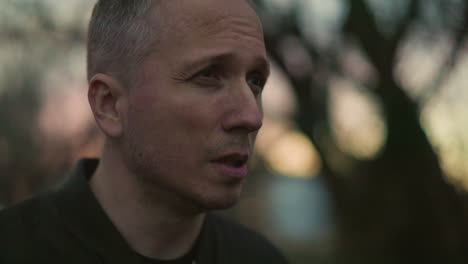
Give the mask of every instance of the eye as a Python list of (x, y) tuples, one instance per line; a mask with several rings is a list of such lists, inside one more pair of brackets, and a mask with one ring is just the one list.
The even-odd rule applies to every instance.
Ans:
[(260, 94), (262, 91), (266, 83), (266, 77), (261, 74), (257, 73), (255, 74), (253, 74), (247, 77), (247, 82), (251, 88), (254, 94)]
[(218, 78), (213, 68), (211, 66), (210, 68), (202, 70), (202, 71), (197, 74), (199, 76), (197, 77), (204, 78), (212, 78), (216, 79)]
[(202, 70), (194, 75), (192, 79), (197, 85), (204, 86), (216, 86), (220, 85), (221, 78), (216, 68), (212, 66)]

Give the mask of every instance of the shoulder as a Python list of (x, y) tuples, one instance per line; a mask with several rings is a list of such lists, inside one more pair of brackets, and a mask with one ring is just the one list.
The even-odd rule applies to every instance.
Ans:
[(223, 244), (228, 250), (231, 255), (231, 258), (238, 258), (239, 263), (261, 263), (282, 264), (287, 263), (284, 257), (276, 247), (265, 237), (259, 233), (247, 227), (241, 225), (233, 221), (221, 216), (213, 214), (209, 214), (210, 221), (215, 227), (217, 231), (218, 242)]
[(11, 261), (24, 263), (34, 263), (31, 261), (37, 261), (38, 253), (40, 253), (44, 245), (38, 240), (39, 236), (39, 226), (45, 215), (50, 214), (50, 208), (49, 208), (46, 195), (43, 195), (24, 201), (18, 204), (0, 211), (0, 263)]
[(39, 196), (34, 198), (20, 202), (20, 203), (4, 209), (0, 211), (0, 237), (2, 237), (2, 241), (6, 239), (3, 238), (9, 238), (4, 235), (11, 235), (15, 234), (17, 236), (22, 233), (26, 233), (28, 230), (32, 228), (39, 218), (39, 213), (43, 211), (43, 206), (44, 202), (41, 200), (45, 199), (41, 196)]

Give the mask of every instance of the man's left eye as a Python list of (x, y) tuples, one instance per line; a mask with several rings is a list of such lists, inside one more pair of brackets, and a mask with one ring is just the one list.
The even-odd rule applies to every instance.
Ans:
[(198, 72), (198, 77), (202, 78), (211, 79), (217, 79), (219, 78), (213, 69), (209, 68), (204, 70), (199, 73)]
[(199, 72), (192, 77), (191, 76), (191, 81), (198, 85), (198, 86), (207, 87), (219, 87), (221, 84), (221, 78), (215, 68), (210, 67), (208, 68), (203, 70)]
[(259, 94), (263, 89), (266, 83), (266, 79), (262, 76), (257, 75), (253, 75), (247, 78), (247, 82), (252, 89), (252, 90), (255, 94)]

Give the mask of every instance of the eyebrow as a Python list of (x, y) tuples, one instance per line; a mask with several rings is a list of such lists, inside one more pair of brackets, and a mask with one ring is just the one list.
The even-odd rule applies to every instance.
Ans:
[[(197, 58), (192, 60), (188, 60), (185, 62), (183, 62), (182, 70), (185, 72), (189, 71), (193, 71), (193, 69), (197, 69), (202, 68), (210, 64), (223, 62), (227, 61), (231, 61), (235, 59), (235, 55), (227, 53), (225, 54), (221, 54), (203, 57), (204, 58)], [(270, 65), (268, 61), (265, 57), (261, 56), (257, 56), (253, 58), (252, 67), (260, 71), (261, 73), (267, 76), (271, 75), (270, 74)]]

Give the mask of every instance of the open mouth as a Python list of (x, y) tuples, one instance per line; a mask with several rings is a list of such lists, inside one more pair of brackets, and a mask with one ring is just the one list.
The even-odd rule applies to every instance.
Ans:
[(221, 174), (226, 176), (232, 179), (236, 179), (236, 181), (244, 179), (247, 176), (248, 172), (247, 162), (249, 157), (248, 154), (234, 153), (222, 156), (219, 158), (212, 161), (215, 166), (216, 170), (220, 172)]
[(231, 154), (222, 157), (214, 161), (214, 162), (219, 163), (233, 167), (239, 168), (245, 166), (248, 160), (248, 155), (236, 154)]

